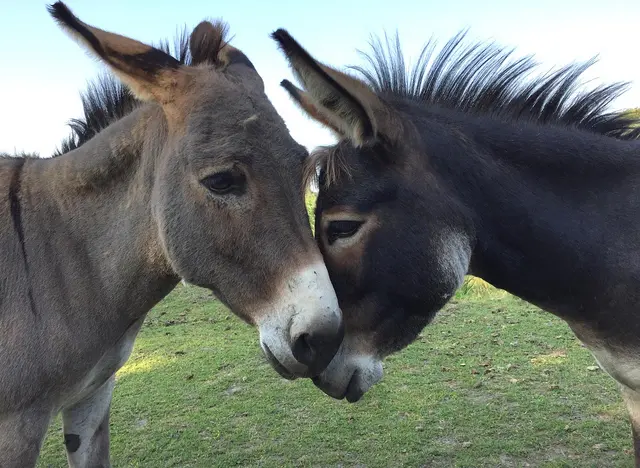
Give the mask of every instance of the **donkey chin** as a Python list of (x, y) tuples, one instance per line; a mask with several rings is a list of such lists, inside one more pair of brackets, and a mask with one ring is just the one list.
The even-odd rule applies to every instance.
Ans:
[(324, 265), (315, 265), (298, 272), (287, 281), (277, 302), (269, 305), (257, 322), (260, 335), (260, 343), (265, 355), (272, 366), (282, 377), (291, 380), (301, 377), (305, 378), (318, 376), (330, 363), (340, 348), (344, 335), (344, 327), (338, 302)]
[(345, 339), (337, 354), (325, 370), (319, 375), (312, 379), (314, 384), (326, 394), (336, 399), (345, 399), (351, 403), (358, 402), (368, 390), (383, 378), (383, 369), (382, 360), (370, 354), (364, 354), (353, 350), (349, 345), (349, 340)]

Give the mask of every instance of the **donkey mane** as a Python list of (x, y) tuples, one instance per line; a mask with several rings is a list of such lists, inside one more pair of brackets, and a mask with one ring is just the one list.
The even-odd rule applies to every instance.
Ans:
[[(101, 74), (93, 82), (89, 82), (85, 91), (80, 94), (83, 110), (83, 117), (71, 119), (68, 124), (72, 132), (61, 144), (60, 149), (56, 149), (54, 156), (58, 156), (78, 148), (114, 122), (124, 117), (140, 106), (143, 102), (135, 98), (126, 86), (118, 79), (111, 74)], [(190, 35), (186, 27), (177, 33), (172, 44), (167, 40), (160, 41), (155, 47), (171, 55), (183, 65), (196, 65), (206, 62), (217, 65), (216, 58), (221, 50), (228, 42), (228, 25), (221, 21), (214, 21), (213, 26), (220, 33), (212, 36), (217, 41), (213, 44), (192, 44), (196, 49), (191, 54), (190, 47)]]
[(8, 153), (4, 152), (0, 152), (0, 159), (23, 159), (28, 158), (35, 159), (39, 159), (39, 155), (36, 153), (32, 153), (21, 151), (20, 152)]
[(462, 42), (468, 32), (464, 29), (450, 39), (438, 53), (434, 54), (436, 42), (431, 38), (423, 48), (414, 67), (408, 70), (398, 35), (392, 40), (385, 34), (384, 39), (374, 37), (370, 42), (371, 53), (359, 52), (369, 66), (350, 66), (380, 95), (414, 100), (429, 105), (434, 105), (467, 113), (484, 114), (512, 121), (521, 120), (576, 128), (619, 139), (632, 140), (640, 137), (640, 120), (625, 112), (608, 112), (607, 107), (628, 89), (629, 83), (624, 82), (602, 85), (590, 90), (583, 89), (580, 80), (586, 70), (596, 63), (597, 56), (583, 63), (573, 63), (538, 76), (530, 76), (540, 65), (530, 56), (513, 59), (513, 51), (492, 43), (477, 42), (466, 45)]
[[(492, 43), (478, 42), (466, 45), (462, 42), (468, 31), (462, 30), (450, 39), (438, 53), (434, 54), (436, 42), (431, 38), (422, 49), (415, 66), (408, 69), (398, 35), (392, 41), (385, 33), (384, 38), (374, 37), (370, 40), (371, 53), (358, 51), (368, 66), (352, 66), (346, 67), (361, 75), (365, 82), (381, 97), (407, 99), (430, 105), (476, 115), (486, 115), (509, 121), (526, 121), (574, 128), (622, 140), (634, 140), (640, 138), (640, 118), (627, 111), (608, 112), (607, 107), (628, 89), (629, 84), (624, 82), (602, 85), (590, 90), (581, 89), (580, 77), (597, 61), (595, 57), (583, 63), (570, 64), (546, 74), (535, 76), (530, 74), (540, 65), (529, 56), (513, 59), (513, 51)], [(307, 186), (325, 183), (331, 185), (342, 174), (350, 177), (350, 171), (342, 154), (343, 149), (339, 144), (316, 148), (306, 162), (305, 179)]]

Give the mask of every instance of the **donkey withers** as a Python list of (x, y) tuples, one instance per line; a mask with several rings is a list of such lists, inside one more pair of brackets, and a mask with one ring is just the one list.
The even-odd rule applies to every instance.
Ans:
[(640, 149), (638, 121), (624, 113), (606, 113), (606, 106), (625, 89), (621, 83), (580, 92), (577, 81), (589, 64), (568, 66), (541, 78), (529, 76), (535, 64), (530, 58), (511, 60), (508, 52), (490, 44), (461, 45), (462, 35), (450, 40), (428, 68), (430, 49), (426, 48), (413, 74), (406, 71), (398, 43), (378, 43), (369, 59), (372, 69), (361, 69), (364, 81), (318, 63), (284, 30), (274, 33), (305, 90), (284, 81), (284, 86), (307, 113), (334, 130), (341, 140), (337, 145), (317, 151), (310, 167), (321, 166), (316, 214), (316, 236), (342, 307), (346, 331), (342, 347), (328, 368), (314, 382), (331, 396), (356, 401), (382, 376), (382, 358), (410, 344), (461, 284), (468, 271), (563, 318), (621, 387), (633, 422), (636, 463), (640, 466), (640, 210)]
[(261, 346), (275, 369), (286, 378), (317, 375), (330, 362), (342, 338), (342, 321), (335, 294), (310, 228), (303, 200), (302, 167), (307, 152), (290, 137), (285, 125), (264, 94), (262, 80), (245, 55), (225, 42), (224, 24), (200, 23), (190, 35), (191, 66), (187, 66), (163, 51), (83, 23), (61, 2), (49, 7), (54, 19), (123, 81), (138, 99), (147, 101), (73, 151), (51, 159), (1, 158), (0, 179), (6, 195), (0, 206), (0, 252), (3, 266), (0, 276), (0, 467), (33, 467), (50, 419), (61, 409), (70, 466), (109, 466), (109, 409), (116, 371), (127, 359), (146, 313), (182, 279), (211, 290), (241, 318), (259, 327)]

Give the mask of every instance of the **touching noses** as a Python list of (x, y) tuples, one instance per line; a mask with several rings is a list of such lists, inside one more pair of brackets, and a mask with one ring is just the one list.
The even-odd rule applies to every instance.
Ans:
[(319, 313), (311, 314), (307, 317), (295, 315), (292, 320), (290, 330), (290, 344), (292, 353), (297, 361), (307, 366), (311, 375), (317, 375), (327, 367), (337, 352), (344, 337), (344, 329), (341, 314), (338, 308), (330, 308), (321, 304), (317, 304), (321, 308)]
[(259, 323), (261, 344), (266, 356), (276, 371), (286, 378), (313, 377), (320, 374), (330, 363), (340, 347), (344, 334), (342, 317), (337, 298), (324, 263), (319, 261), (294, 272), (284, 281), (278, 300), (270, 306), (267, 312)]

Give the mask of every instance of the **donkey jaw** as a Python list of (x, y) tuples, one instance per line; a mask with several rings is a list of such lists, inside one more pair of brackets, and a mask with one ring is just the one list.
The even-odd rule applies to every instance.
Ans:
[(259, 329), (261, 346), (272, 367), (284, 378), (312, 377), (318, 375), (327, 367), (338, 351), (344, 335), (342, 316), (334, 290), (324, 263), (318, 262), (297, 271), (284, 281), (277, 299), (266, 307), (257, 323)]
[(313, 378), (314, 385), (333, 398), (338, 399), (345, 399), (351, 403), (357, 402), (368, 390), (382, 379), (384, 373), (382, 362), (379, 358), (373, 355), (360, 353), (351, 351), (346, 338), (340, 349), (328, 367), (319, 375)]

